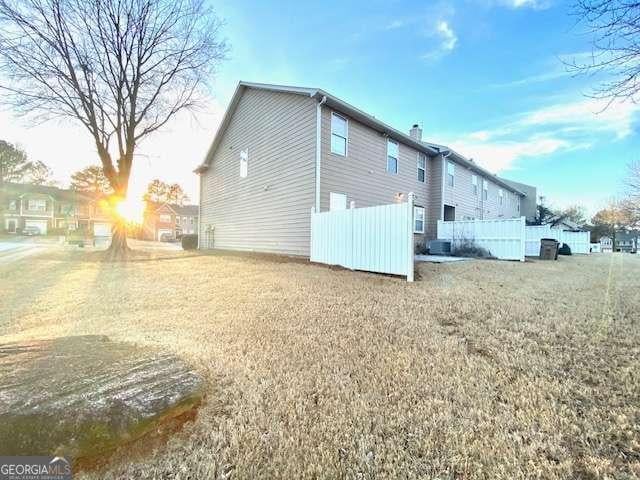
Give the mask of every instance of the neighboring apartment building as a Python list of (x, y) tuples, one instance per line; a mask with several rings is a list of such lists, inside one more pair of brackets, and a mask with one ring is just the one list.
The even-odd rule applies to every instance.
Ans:
[(531, 223), (535, 222), (538, 214), (537, 193), (537, 187), (502, 178), (503, 181), (512, 186), (512, 187), (525, 194), (525, 196), (521, 198), (521, 215), (525, 217), (527, 222)]
[(145, 238), (149, 240), (157, 240), (166, 239), (177, 240), (183, 235), (197, 233), (198, 223), (198, 205), (181, 205), (165, 203), (154, 203), (148, 202), (145, 212), (143, 229)]
[(436, 238), (437, 220), (511, 218), (521, 216), (521, 199), (526, 196), (522, 191), (447, 147), (423, 141), (421, 129), (415, 125), (407, 135), (322, 90), (240, 82), (203, 163), (196, 171), (200, 176), (200, 248), (216, 248), (259, 251), (309, 256), (310, 212), (371, 206), (406, 201), (409, 192), (415, 193), (414, 223), (416, 243)]
[(2, 230), (11, 234), (20, 234), (27, 227), (36, 227), (42, 236), (55, 231), (61, 233), (70, 230), (83, 230), (96, 236), (111, 236), (111, 222), (107, 213), (103, 212), (99, 200), (81, 192), (49, 186), (44, 186), (27, 184), (5, 183), (2, 188), (0, 197), (3, 204), (0, 210), (3, 216), (1, 226)]

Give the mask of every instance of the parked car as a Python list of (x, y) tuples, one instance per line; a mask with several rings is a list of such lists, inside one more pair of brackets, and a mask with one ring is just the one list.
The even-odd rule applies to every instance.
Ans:
[(28, 236), (33, 236), (40, 235), (41, 233), (40, 228), (36, 226), (27, 226), (22, 230), (22, 234)]
[(162, 233), (160, 236), (160, 241), (163, 242), (173, 242), (174, 240), (174, 238), (172, 234), (170, 233)]

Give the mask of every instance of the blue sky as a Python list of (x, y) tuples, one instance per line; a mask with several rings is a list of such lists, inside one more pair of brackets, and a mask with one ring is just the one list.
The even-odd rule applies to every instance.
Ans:
[(297, 2), (235, 1), (216, 2), (218, 12), (226, 21), (225, 33), (233, 45), (229, 61), (223, 65), (216, 82), (217, 99), (226, 104), (238, 80), (320, 87), (361, 108), (403, 131), (416, 121), (423, 126), (425, 139), (451, 145), (463, 154), (508, 177), (538, 186), (551, 202), (559, 205), (582, 203), (592, 211), (621, 190), (621, 179), (625, 166), (640, 146), (637, 130), (638, 107), (630, 104), (613, 105), (600, 114), (604, 104), (587, 97), (597, 79), (572, 76), (562, 61), (581, 60), (591, 53), (589, 39), (570, 14), (570, 4), (557, 1), (513, 0), (478, 0), (431, 2), (405, 1), (322, 2), (322, 7)]
[[(447, 144), (493, 171), (512, 179), (536, 185), (553, 205), (562, 206), (577, 203), (586, 206), (591, 213), (622, 192), (621, 182), (627, 162), (638, 157), (640, 142), (637, 131), (640, 105), (617, 104), (602, 112), (604, 104), (587, 97), (597, 79), (571, 76), (561, 61), (583, 59), (591, 53), (589, 39), (570, 15), (570, 5), (556, 0), (468, 0), (433, 2), (373, 0), (355, 2), (326, 1), (315, 4), (299, 2), (270, 2), (263, 0), (210, 0), (226, 24), (222, 32), (232, 46), (229, 60), (222, 64), (214, 82), (210, 101), (196, 117), (181, 115), (164, 130), (141, 145), (134, 167), (131, 192), (139, 194), (153, 177), (182, 184), (195, 202), (197, 198), (197, 178), (191, 171), (202, 160), (233, 91), (239, 80), (320, 87), (406, 132), (414, 122), (422, 124), (426, 140)], [(98, 160), (87, 133), (70, 123), (56, 122), (35, 127), (0, 111), (0, 137), (22, 145), (32, 158), (51, 164), (60, 185), (66, 185), (72, 172)]]

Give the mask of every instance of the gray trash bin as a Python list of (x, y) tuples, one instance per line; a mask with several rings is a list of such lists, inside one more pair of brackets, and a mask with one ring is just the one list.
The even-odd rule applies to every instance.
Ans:
[(559, 242), (554, 239), (542, 238), (540, 248), (540, 253), (539, 257), (543, 260), (557, 260), (559, 247)]

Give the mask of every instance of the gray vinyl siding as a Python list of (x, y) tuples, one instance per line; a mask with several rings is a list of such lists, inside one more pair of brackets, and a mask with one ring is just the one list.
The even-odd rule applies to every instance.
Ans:
[(441, 219), (442, 211), (442, 170), (443, 160), (441, 155), (433, 157), (429, 160), (431, 174), (428, 178), (429, 183), (428, 187), (429, 191), (429, 196), (427, 217), (426, 238), (429, 240), (437, 238), (437, 221)]
[[(444, 199), (444, 204), (455, 207), (455, 214), (456, 220), (462, 220), (466, 218), (485, 219), (514, 218), (521, 216), (517, 210), (517, 204), (520, 200), (520, 196), (493, 182), (490, 177), (484, 176), (474, 172), (470, 169), (449, 159), (447, 162), (452, 162), (455, 166), (454, 186), (450, 187), (445, 176)], [(475, 173), (478, 178), (478, 195), (473, 195), (472, 177)], [(488, 183), (488, 200), (483, 200), (483, 183), (486, 179)], [(499, 189), (503, 189), (504, 201), (502, 205), (499, 204)]]
[[(331, 153), (331, 114), (333, 110), (327, 107), (322, 107), (321, 124), (321, 176), (320, 201), (321, 211), (329, 210), (330, 192), (346, 194), (348, 206), (353, 201), (357, 208), (396, 203), (399, 193), (404, 194), (401, 201), (406, 201), (407, 194), (412, 192), (416, 195), (415, 205), (425, 207), (425, 219), (428, 223), (429, 200), (428, 189), (430, 178), (434, 173), (432, 163), (426, 156), (426, 182), (418, 181), (417, 172), (418, 150), (399, 142), (398, 174), (387, 173), (387, 138), (377, 131), (350, 118), (340, 112), (335, 112), (348, 119), (348, 132), (347, 155), (343, 156)], [(416, 243), (423, 241), (424, 235), (415, 234)]]
[[(316, 104), (311, 98), (300, 95), (248, 88), (244, 92), (213, 156), (209, 169), (201, 176), (201, 197), (200, 248), (213, 248), (256, 251), (309, 256), (310, 212), (314, 203), (315, 181), (315, 156)], [(248, 174), (246, 178), (240, 178), (240, 153), (248, 149)], [(208, 227), (215, 228), (211, 245), (211, 235), (205, 233)]]
[(536, 187), (518, 182), (502, 178), (502, 180), (506, 182), (525, 194), (526, 197), (520, 199), (521, 210), (520, 215), (525, 216), (527, 220), (531, 222), (534, 221), (537, 215), (537, 191)]

